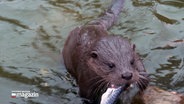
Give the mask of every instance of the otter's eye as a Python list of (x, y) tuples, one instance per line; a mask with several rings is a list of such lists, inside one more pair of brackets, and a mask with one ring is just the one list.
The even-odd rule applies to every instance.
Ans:
[(96, 51), (92, 51), (91, 54), (92, 59), (93, 58), (97, 58), (98, 56)]
[(113, 63), (108, 63), (108, 67), (110, 68), (114, 68), (115, 66), (115, 64)]
[(134, 65), (135, 60), (133, 58), (130, 62), (131, 65)]

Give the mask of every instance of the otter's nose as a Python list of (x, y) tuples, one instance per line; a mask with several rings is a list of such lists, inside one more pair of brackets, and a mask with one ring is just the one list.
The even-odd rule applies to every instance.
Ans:
[(131, 72), (125, 72), (127, 73), (123, 73), (121, 77), (126, 80), (130, 80), (132, 77), (133, 76)]

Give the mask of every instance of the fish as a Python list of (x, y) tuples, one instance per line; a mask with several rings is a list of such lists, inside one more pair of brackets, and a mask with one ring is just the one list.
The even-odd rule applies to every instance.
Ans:
[(119, 87), (111, 87), (107, 88), (106, 92), (105, 92), (102, 94), (100, 104), (114, 104), (118, 98), (119, 96), (123, 91), (123, 87), (121, 86)]

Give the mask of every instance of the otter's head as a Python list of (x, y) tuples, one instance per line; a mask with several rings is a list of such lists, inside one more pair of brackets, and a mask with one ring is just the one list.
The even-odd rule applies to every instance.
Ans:
[(141, 61), (135, 51), (135, 45), (133, 45), (127, 40), (119, 36), (114, 36), (111, 35), (100, 38), (90, 49), (89, 56), (90, 57), (87, 63), (89, 67), (91, 67), (93, 70), (97, 75), (96, 79), (100, 79), (93, 83), (99, 86), (97, 87), (106, 88), (112, 85), (119, 86), (125, 86), (125, 84), (128, 88), (130, 84), (135, 84), (142, 90), (144, 90), (147, 86), (149, 81), (148, 80), (148, 74), (147, 74)]

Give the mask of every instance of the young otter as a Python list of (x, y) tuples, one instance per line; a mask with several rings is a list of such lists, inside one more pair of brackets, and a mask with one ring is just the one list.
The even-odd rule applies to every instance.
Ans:
[(148, 80), (148, 76), (142, 63), (138, 55), (135, 51), (135, 45), (131, 44), (128, 40), (125, 39), (120, 36), (114, 35), (108, 35), (107, 30), (112, 27), (116, 20), (123, 7), (124, 0), (115, 0), (103, 16), (83, 26), (75, 28), (70, 34), (65, 44), (62, 52), (64, 60), (64, 63), (69, 73), (75, 78), (77, 83), (79, 86), (79, 90), (80, 96), (84, 98), (89, 100), (92, 104), (98, 104), (100, 97), (104, 91), (108, 87), (112, 85), (119, 86), (127, 86), (127, 87), (131, 84), (137, 84), (140, 90), (144, 90), (147, 86), (149, 81)]

